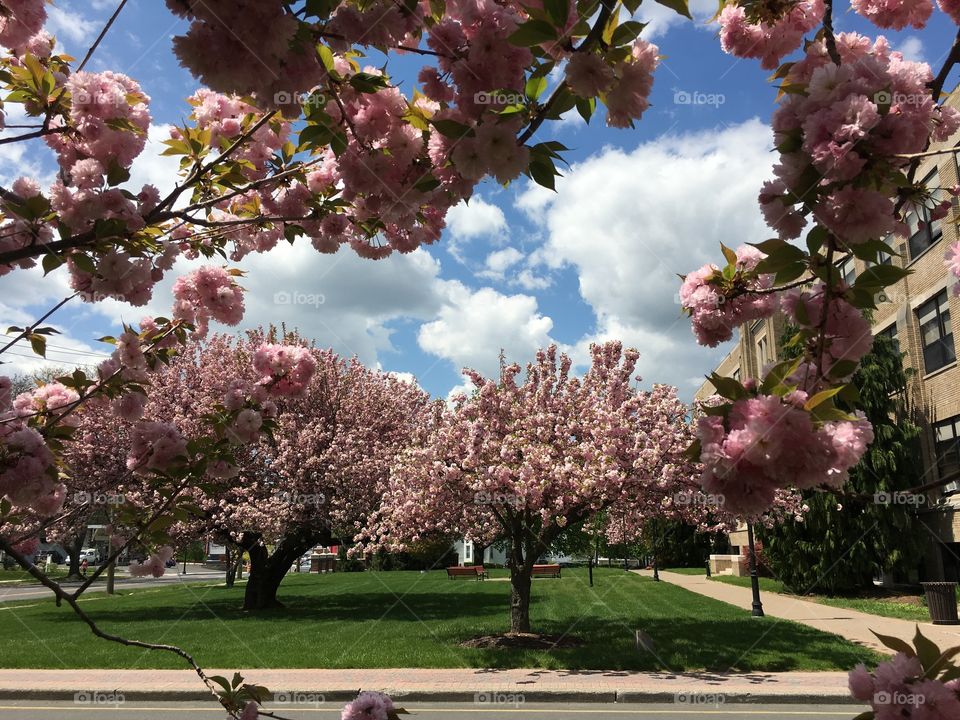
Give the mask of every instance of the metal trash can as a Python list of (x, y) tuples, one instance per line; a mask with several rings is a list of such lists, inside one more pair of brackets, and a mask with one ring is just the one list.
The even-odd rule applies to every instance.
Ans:
[(933, 624), (946, 625), (952, 625), (959, 624), (956, 589), (957, 582), (922, 582), (931, 618)]

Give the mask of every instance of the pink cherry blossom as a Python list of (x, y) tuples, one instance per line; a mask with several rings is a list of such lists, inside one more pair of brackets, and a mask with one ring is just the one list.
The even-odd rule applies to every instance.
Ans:
[(45, 0), (4, 0), (5, 13), (0, 14), (0, 44), (7, 48), (14, 49), (25, 45), (31, 37), (40, 32), (46, 20)]
[(574, 53), (569, 60), (565, 69), (565, 79), (573, 92), (583, 98), (592, 98), (607, 90), (614, 80), (614, 71), (606, 61), (599, 55), (595, 53)]
[(174, 317), (195, 324), (200, 335), (206, 334), (210, 318), (227, 325), (237, 325), (243, 317), (244, 307), (243, 292), (229, 272), (225, 268), (213, 266), (204, 266), (176, 280), (173, 287), (175, 301), (174, 310)]
[(142, 421), (134, 426), (131, 436), (131, 443), (128, 454), (127, 465), (129, 469), (139, 473), (143, 473), (152, 470), (163, 472), (176, 462), (186, 459), (187, 449), (187, 441), (177, 428), (168, 423), (149, 421)]
[(253, 353), (253, 367), (261, 376), (261, 383), (271, 395), (296, 397), (304, 393), (316, 369), (316, 362), (308, 348), (275, 344), (263, 344)]
[[(956, 279), (960, 280), (960, 242), (956, 242), (950, 246), (945, 255), (945, 263), (950, 273), (952, 273)], [(960, 295), (960, 282), (954, 282), (953, 291), (954, 295)]]
[(356, 699), (346, 705), (343, 709), (341, 715), (341, 720), (388, 720), (394, 709), (393, 701), (385, 693), (365, 691), (359, 694)]
[(726, 5), (719, 16), (721, 45), (724, 51), (738, 57), (760, 59), (763, 68), (769, 70), (775, 69), (783, 57), (800, 47), (803, 36), (815, 27), (822, 19), (824, 10), (822, 0), (802, 0), (788, 7), (782, 16), (753, 21), (748, 18), (746, 9), (737, 5)]
[(923, 29), (933, 10), (933, 4), (931, 0), (851, 0), (851, 7), (859, 14), (872, 22), (879, 27), (901, 30), (909, 25), (918, 29)]
[(955, 23), (960, 24), (960, 1), (956, 0), (937, 0), (938, 4), (942, 11), (948, 15)]
[(163, 546), (153, 553), (142, 563), (136, 560), (131, 561), (128, 567), (129, 574), (133, 577), (145, 577), (150, 576), (158, 578), (165, 574), (167, 561), (173, 558), (174, 554), (174, 549), (169, 546)]

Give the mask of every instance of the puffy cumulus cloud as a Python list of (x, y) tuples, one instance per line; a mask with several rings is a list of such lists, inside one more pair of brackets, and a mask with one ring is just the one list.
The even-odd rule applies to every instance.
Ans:
[(488, 202), (478, 195), (471, 199), (469, 203), (463, 201), (449, 211), (446, 218), (447, 230), (445, 237), (448, 252), (459, 261), (465, 262), (463, 255), (465, 247), (473, 240), (481, 239), (498, 245), (504, 241), (507, 228), (507, 220), (501, 208)]
[[(384, 260), (372, 261), (363, 259), (347, 249), (332, 255), (320, 254), (302, 239), (293, 245), (282, 243), (268, 253), (251, 255), (235, 265), (248, 273), (239, 282), (246, 289), (244, 318), (240, 328), (283, 323), (343, 355), (357, 355), (363, 363), (375, 366), (379, 352), (392, 350), (390, 322), (409, 318), (424, 320), (434, 318), (441, 307), (445, 284), (439, 277), (440, 264), (423, 249), (404, 255), (396, 254)], [(95, 307), (113, 322), (136, 321), (145, 314), (168, 315), (173, 302), (172, 285), (177, 277), (208, 261), (178, 261), (167, 277), (156, 286), (153, 298), (147, 308), (136, 308), (111, 300), (100, 302)], [(227, 329), (214, 324), (213, 331)]]
[(436, 319), (421, 325), (418, 335), (418, 343), (424, 351), (448, 360), (457, 368), (471, 367), (489, 377), (496, 376), (499, 370), (499, 353), (502, 348), (508, 360), (524, 364), (532, 358), (536, 350), (551, 343), (552, 318), (540, 314), (536, 298), (524, 294), (504, 295), (491, 288), (471, 289), (456, 281), (449, 281), (446, 286), (446, 299)]
[(915, 62), (925, 62), (924, 51), (924, 46), (922, 40), (918, 37), (914, 35), (906, 36), (896, 49), (903, 54), (905, 60)]
[(662, 136), (629, 152), (609, 148), (572, 168), (557, 184), (557, 193), (546, 201), (537, 187), (519, 195), (516, 205), (522, 209), (536, 208), (547, 239), (538, 255), (548, 268), (573, 267), (578, 274), (580, 294), (597, 316), (597, 330), (577, 345), (578, 360), (585, 360), (589, 341), (616, 338), (641, 350), (639, 370), (647, 382), (667, 382), (678, 385), (686, 397), (729, 348), (707, 349), (697, 346), (678, 302), (678, 275), (720, 258), (719, 242), (734, 246), (770, 237), (756, 204), (760, 184), (771, 174), (770, 130), (756, 118), (739, 125), (699, 133)]
[(483, 270), (478, 272), (478, 276), (494, 280), (504, 280), (506, 272), (512, 267), (524, 259), (523, 253), (512, 247), (508, 247), (503, 249), (492, 252), (488, 255), (485, 261)]
[[(162, 197), (171, 191), (177, 182), (180, 164), (179, 157), (161, 155), (168, 147), (161, 142), (169, 139), (172, 126), (151, 124), (148, 129), (147, 140), (143, 152), (134, 162), (131, 168), (131, 177), (127, 184), (130, 189), (137, 191), (145, 184), (151, 184), (159, 189)], [(184, 206), (189, 200), (189, 193), (184, 193), (177, 206)]]
[(80, 11), (76, 9), (69, 3), (60, 2), (56, 5), (47, 5), (48, 20), (45, 29), (62, 41), (69, 41), (72, 50), (74, 45), (79, 45), (87, 42), (92, 39), (99, 27), (98, 23), (86, 16)]
[(641, 22), (647, 23), (647, 27), (643, 29), (642, 37), (649, 40), (665, 35), (670, 29), (686, 23), (696, 27), (713, 29), (707, 22), (717, 13), (717, 3), (713, 0), (691, 0), (689, 8), (694, 20), (692, 21), (658, 2), (643, 2), (634, 17)]

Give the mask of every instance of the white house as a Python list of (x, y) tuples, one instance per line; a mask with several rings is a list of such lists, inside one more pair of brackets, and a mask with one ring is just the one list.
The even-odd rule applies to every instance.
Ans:
[(454, 543), (453, 548), (457, 555), (457, 561), (459, 566), (480, 565), (504, 565), (506, 561), (506, 550), (494, 544), (482, 549), (471, 540), (466, 538), (461, 538)]

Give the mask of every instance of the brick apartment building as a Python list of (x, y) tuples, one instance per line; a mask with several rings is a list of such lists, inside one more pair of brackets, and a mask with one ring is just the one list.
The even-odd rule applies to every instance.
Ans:
[[(911, 269), (913, 273), (884, 292), (873, 315), (873, 334), (895, 337), (904, 356), (905, 367), (914, 368), (909, 387), (910, 403), (922, 428), (919, 461), (923, 468), (923, 484), (944, 481), (943, 487), (930, 493), (919, 513), (922, 531), (929, 534), (929, 551), (918, 569), (923, 579), (960, 580), (960, 368), (957, 363), (956, 330), (960, 330), (960, 299), (952, 294), (955, 279), (944, 266), (944, 255), (949, 245), (959, 239), (960, 205), (955, 200), (951, 213), (940, 222), (923, 222), (927, 218), (912, 216), (908, 222), (913, 232), (909, 237), (889, 236), (886, 242), (900, 254), (883, 260)], [(717, 367), (718, 374), (738, 378), (759, 377), (763, 367), (777, 359), (777, 344), (786, 324), (783, 315), (741, 326), (738, 342)], [(916, 175), (932, 188), (948, 188), (960, 183), (957, 153), (947, 153), (924, 158)], [(857, 258), (847, 261), (841, 269), (849, 282), (867, 266)], [(948, 141), (931, 146), (931, 150), (954, 148), (960, 153), (960, 132)], [(706, 381), (695, 395), (699, 399), (713, 395), (713, 386)], [(952, 94), (949, 103), (960, 108), (960, 93)]]

